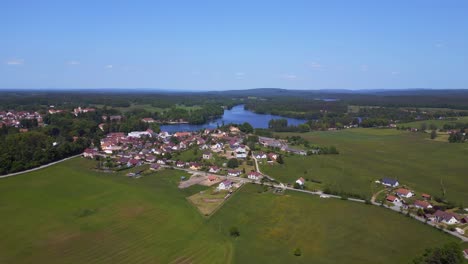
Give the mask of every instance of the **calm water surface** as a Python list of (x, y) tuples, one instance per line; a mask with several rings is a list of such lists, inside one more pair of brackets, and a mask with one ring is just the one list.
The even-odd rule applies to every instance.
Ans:
[(277, 119), (284, 118), (288, 120), (288, 125), (297, 125), (302, 124), (306, 122), (306, 120), (290, 118), (283, 117), (275, 115), (263, 114), (258, 114), (244, 109), (244, 105), (238, 105), (229, 110), (225, 110), (224, 115), (220, 118), (208, 123), (200, 125), (182, 124), (162, 125), (160, 130), (171, 133), (179, 131), (196, 131), (207, 128), (215, 128), (219, 125), (232, 123), (239, 124), (246, 122), (250, 123), (254, 128), (268, 128), (268, 122), (272, 119)]

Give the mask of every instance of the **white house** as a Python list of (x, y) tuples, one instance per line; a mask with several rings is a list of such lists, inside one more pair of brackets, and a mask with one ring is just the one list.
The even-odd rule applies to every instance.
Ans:
[(261, 173), (254, 171), (248, 173), (248, 178), (254, 180), (259, 180), (263, 177)]
[(210, 152), (207, 151), (203, 153), (203, 159), (211, 159), (212, 157), (212, 156), (211, 152)]
[(151, 136), (153, 135), (148, 131), (133, 131), (129, 133), (128, 132), (128, 137), (139, 138), (143, 137), (144, 136), (152, 137)]
[(221, 182), (218, 187), (219, 190), (227, 190), (231, 188), (232, 186), (232, 182), (228, 180), (224, 180), (226, 181)]
[(458, 217), (459, 216), (454, 213), (438, 210), (434, 215), (437, 221), (450, 225), (457, 224), (459, 223)]
[(267, 159), (267, 154), (263, 152), (258, 152), (254, 154), (254, 157), (257, 159)]
[(392, 195), (388, 195), (386, 198), (386, 200), (393, 203), (397, 205), (401, 205), (401, 200), (397, 197)]
[(404, 198), (410, 198), (415, 195), (413, 194), (415, 193), (413, 193), (409, 190), (403, 188), (399, 188), (396, 192), (397, 195)]
[(296, 183), (302, 186), (305, 184), (305, 181), (302, 177), (297, 180), (296, 179)]
[(236, 158), (246, 158), (247, 156), (247, 152), (245, 147), (243, 146), (238, 146), (240, 147), (236, 148), (235, 153), (236, 151)]
[(382, 185), (384, 185), (390, 187), (395, 187), (399, 186), (399, 184), (398, 180), (393, 179), (389, 178), (383, 178), (381, 181)]
[(232, 176), (235, 177), (241, 175), (241, 171), (237, 170), (228, 170), (228, 176)]
[(211, 166), (209, 170), (210, 173), (219, 173), (220, 169), (216, 166)]

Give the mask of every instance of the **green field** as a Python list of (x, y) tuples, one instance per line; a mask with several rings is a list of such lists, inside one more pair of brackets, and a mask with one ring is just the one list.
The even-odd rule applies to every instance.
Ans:
[[(120, 111), (123, 113), (138, 109), (142, 109), (151, 112), (156, 112), (161, 113), (161, 112), (169, 110), (169, 108), (163, 108), (157, 107), (147, 104), (132, 104), (128, 107), (112, 107), (106, 106), (111, 109), (115, 109)], [(188, 111), (193, 110), (201, 109), (201, 107), (199, 106), (194, 106), (176, 105), (177, 108), (184, 109)], [(95, 104), (93, 106), (98, 108), (102, 108), (105, 106), (101, 104)]]
[(360, 194), (369, 197), (375, 190), (373, 182), (384, 177), (398, 178), (402, 183), (422, 192), (426, 192), (433, 195), (441, 196), (441, 187), (446, 189), (446, 198), (452, 201), (468, 204), (468, 176), (467, 172), (468, 144), (454, 144), (429, 140), (429, 134), (408, 132), (391, 129), (350, 129), (333, 132), (314, 132), (301, 134), (279, 133), (282, 137), (294, 135), (300, 135), (314, 144), (329, 146), (334, 144), (340, 152), (340, 155), (293, 156), (285, 158), (285, 165), (263, 166), (261, 170), (283, 182), (293, 182), (300, 177), (323, 181), (322, 186), (329, 186), (333, 189)]
[[(198, 186), (182, 190), (177, 189), (178, 178), (184, 173), (176, 170), (165, 170), (136, 179), (124, 177), (125, 172), (110, 174), (94, 172), (91, 168), (96, 164), (92, 161), (78, 158), (38, 171), (0, 180), (0, 263), (404, 263), (423, 252), (423, 248), (440, 245), (455, 239), (426, 225), (379, 207), (332, 199), (320, 199), (314, 196), (289, 192), (280, 196), (269, 193), (258, 193), (262, 186), (247, 185), (226, 202), (224, 206), (209, 219), (205, 219), (185, 198), (207, 188)], [(242, 234), (237, 238), (231, 238), (228, 233), (230, 226), (237, 226)], [(297, 247), (301, 248), (303, 256), (295, 257), (291, 252)]]
[(437, 128), (441, 129), (444, 125), (445, 124), (465, 123), (468, 123), (468, 116), (463, 116), (465, 117), (460, 117), (456, 120), (429, 120), (417, 121), (406, 123), (402, 123), (397, 125), (399, 126), (403, 126), (407, 127), (418, 128), (418, 130), (421, 126), (421, 124), (425, 123), (428, 127), (432, 124), (437, 126)]

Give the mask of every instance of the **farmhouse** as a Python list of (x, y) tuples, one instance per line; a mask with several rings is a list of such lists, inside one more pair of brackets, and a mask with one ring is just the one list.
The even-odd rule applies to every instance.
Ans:
[(181, 168), (185, 167), (186, 163), (182, 161), (177, 161), (176, 166), (180, 168)]
[(301, 179), (300, 177), (297, 181), (296, 179), (296, 183), (302, 186), (306, 183), (305, 182), (304, 178), (301, 177)]
[(199, 170), (201, 167), (201, 165), (195, 162), (191, 162), (190, 165), (190, 169), (193, 170)]
[(458, 224), (459, 222), (458, 218), (459, 219), (458, 215), (454, 213), (437, 210), (434, 214), (436, 221), (444, 223), (449, 225)]
[(382, 185), (383, 185), (391, 187), (395, 187), (399, 186), (399, 184), (398, 180), (393, 179), (389, 178), (383, 178), (381, 181)]
[(219, 190), (227, 190), (231, 188), (232, 186), (232, 182), (228, 180), (224, 180), (226, 181), (221, 182), (218, 187)]
[(386, 198), (386, 200), (395, 204), (397, 204), (401, 203), (401, 200), (397, 197), (392, 195), (388, 195)]
[(431, 204), (426, 201), (425, 201), (418, 200), (414, 202), (414, 206), (417, 208), (425, 209), (429, 209), (433, 207)]
[(254, 180), (259, 180), (263, 177), (261, 173), (254, 171), (248, 173), (248, 178)]
[(409, 198), (415, 195), (410, 191), (410, 190), (402, 188), (399, 188), (396, 192), (397, 195), (404, 198)]

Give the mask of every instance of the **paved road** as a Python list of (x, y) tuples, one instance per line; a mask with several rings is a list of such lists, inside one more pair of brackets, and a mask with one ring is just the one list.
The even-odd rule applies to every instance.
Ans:
[(43, 165), (40, 166), (35, 168), (19, 172), (8, 174), (0, 176), (0, 178), (5, 178), (19, 175), (35, 171), (46, 168), (53, 165), (60, 163), (67, 160), (81, 156), (81, 154), (79, 154), (74, 156), (73, 156), (57, 161)]

